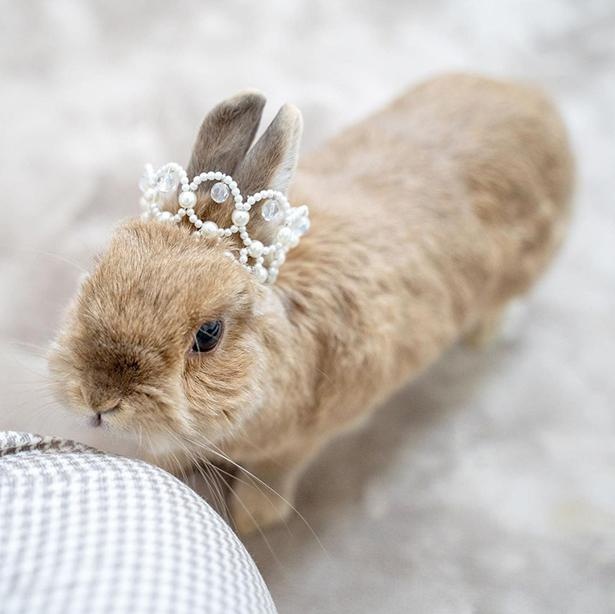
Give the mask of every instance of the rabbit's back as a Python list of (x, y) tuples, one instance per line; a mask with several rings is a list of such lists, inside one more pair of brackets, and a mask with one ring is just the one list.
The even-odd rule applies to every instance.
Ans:
[[(364, 386), (358, 386), (354, 366), (347, 365), (348, 385), (330, 391), (358, 397), (340, 407), (379, 397), (433, 361), (450, 343), (527, 290), (551, 258), (565, 230), (572, 179), (572, 163), (565, 129), (555, 109), (542, 93), (530, 87), (473, 76), (453, 75), (435, 79), (412, 89), (375, 115), (341, 133), (302, 162), (295, 186), (295, 200), (310, 203), (313, 225), (279, 282), (287, 288), (301, 287), (310, 313), (328, 314), (319, 324), (337, 339), (334, 345), (324, 347), (325, 365), (332, 370), (342, 361), (356, 363), (357, 370), (376, 374)], [(378, 322), (378, 335), (370, 333)]]
[(565, 129), (555, 108), (541, 91), (524, 85), (468, 75), (448, 75), (431, 80), (411, 89), (382, 110), (339, 135), (309, 157), (300, 168), (299, 188), (308, 192), (310, 202), (327, 209), (327, 215), (337, 214), (363, 226), (363, 239), (386, 262), (413, 267), (419, 252), (441, 262), (440, 270), (465, 279), (483, 296), (485, 287), (491, 288), (494, 302), (525, 291), (548, 261), (563, 236), (572, 186), (572, 161)]

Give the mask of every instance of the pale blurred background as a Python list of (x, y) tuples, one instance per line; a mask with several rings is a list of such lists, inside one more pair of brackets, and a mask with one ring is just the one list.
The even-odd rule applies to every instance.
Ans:
[(265, 120), (287, 99), (302, 108), (305, 121), (304, 150), (309, 150), (346, 125), (372, 111), (409, 84), (441, 71), (470, 70), (531, 80), (547, 89), (560, 105), (571, 131), (579, 166), (576, 215), (565, 250), (527, 302), (522, 322), (487, 353), (456, 348), (433, 370), (387, 405), (367, 429), (338, 441), (315, 463), (302, 485), (298, 507), (320, 538), (326, 554), (300, 518), (266, 535), (247, 542), (282, 612), (471, 614), (610, 613), (615, 611), (615, 138), (615, 4), (611, 1), (338, 1), (114, 2), (109, 0), (37, 2), (1, 0), (0, 5), (0, 186), (4, 211), (0, 225), (0, 364), (2, 381), (0, 427), (76, 437), (107, 449), (130, 452), (122, 442), (93, 436), (54, 406), (46, 386), (44, 352), (83, 268), (88, 268), (118, 219), (138, 212), (136, 183), (144, 162), (185, 161), (203, 114), (221, 98), (247, 87), (259, 88), (270, 98)]

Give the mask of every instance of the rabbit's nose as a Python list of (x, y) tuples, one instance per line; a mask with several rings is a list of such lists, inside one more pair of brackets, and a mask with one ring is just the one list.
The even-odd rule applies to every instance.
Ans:
[(115, 402), (114, 404), (108, 403), (106, 405), (97, 407), (98, 408), (92, 408), (95, 413), (93, 421), (93, 426), (101, 426), (102, 422), (102, 418), (103, 414), (109, 414), (117, 412), (120, 408), (120, 402)]

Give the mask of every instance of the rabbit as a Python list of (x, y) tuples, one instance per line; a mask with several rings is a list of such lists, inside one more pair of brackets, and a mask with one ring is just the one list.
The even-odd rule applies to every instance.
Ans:
[[(188, 177), (210, 170), (231, 174), (245, 195), (268, 187), (289, 194), (290, 201), (310, 206), (311, 228), (280, 269), (276, 284), (262, 284), (225, 252), (239, 249), (234, 238), (219, 240), (195, 239), (189, 224), (168, 225), (134, 218), (119, 226), (91, 274), (83, 282), (49, 354), (49, 366), (58, 395), (71, 408), (91, 418), (93, 425), (139, 436), (150, 442), (153, 460), (164, 466), (173, 459), (186, 466), (216, 457), (232, 459), (261, 481), (260, 488), (246, 480), (236, 480), (228, 502), (237, 531), (246, 534), (284, 520), (292, 512), (297, 483), (307, 464), (332, 437), (361, 423), (395, 391), (431, 366), (445, 350), (461, 339), (479, 340), (490, 335), (507, 304), (526, 293), (550, 261), (566, 233), (573, 182), (573, 161), (565, 128), (551, 102), (534, 87), (475, 75), (449, 74), (416, 85), (377, 113), (343, 131), (297, 164), (303, 119), (297, 107), (285, 104), (259, 139), (253, 144), (265, 102), (260, 92), (247, 91), (220, 103), (203, 119), (188, 166)], [(202, 218), (229, 225), (231, 210), (213, 202), (207, 189), (200, 189), (195, 209)], [(268, 242), (272, 226), (255, 214), (250, 220), (252, 234)], [(207, 347), (195, 347), (195, 333), (206, 330)]]

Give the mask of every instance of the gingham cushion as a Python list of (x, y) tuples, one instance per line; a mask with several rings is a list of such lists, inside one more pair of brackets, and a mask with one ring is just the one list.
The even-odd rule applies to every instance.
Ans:
[(0, 610), (3, 614), (48, 613), (72, 614), (207, 613), (275, 613), (275, 608), (269, 593), (252, 560), (228, 526), (203, 500), (182, 483), (163, 471), (139, 461), (105, 454), (73, 442), (21, 433), (0, 433)]

